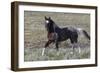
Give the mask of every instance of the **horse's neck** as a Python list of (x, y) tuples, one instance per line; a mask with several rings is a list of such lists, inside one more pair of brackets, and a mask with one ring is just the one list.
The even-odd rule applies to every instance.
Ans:
[(62, 29), (54, 23), (53, 23), (51, 27), (50, 29), (49, 27), (48, 33), (54, 33), (60, 29)]
[(53, 27), (56, 29), (60, 29), (61, 28), (54, 23)]

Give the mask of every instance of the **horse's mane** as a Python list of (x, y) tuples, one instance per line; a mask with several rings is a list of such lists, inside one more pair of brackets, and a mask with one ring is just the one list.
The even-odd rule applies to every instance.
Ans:
[(50, 21), (52, 21), (55, 28), (61, 28), (52, 20)]

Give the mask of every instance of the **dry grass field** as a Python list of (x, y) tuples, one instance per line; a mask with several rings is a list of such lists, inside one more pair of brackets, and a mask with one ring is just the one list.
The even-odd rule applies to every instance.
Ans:
[(24, 14), (24, 61), (42, 61), (47, 60), (45, 61), (50, 60), (63, 60), (67, 59), (65, 60), (76, 59), (83, 59), (90, 58), (90, 42), (84, 37), (79, 37), (79, 43), (81, 51), (81, 53), (78, 53), (78, 49), (76, 47), (74, 54), (69, 53), (72, 51), (71, 45), (69, 40), (65, 41), (60, 43), (59, 47), (59, 51), (58, 52), (55, 48), (55, 45), (53, 43), (48, 46), (50, 47), (46, 48), (44, 56), (40, 55), (42, 54), (42, 48), (44, 48), (44, 46), (47, 40), (47, 32), (45, 28), (45, 21), (44, 17), (47, 16), (47, 17), (50, 16), (55, 22), (58, 26), (62, 28), (64, 27), (68, 27), (72, 26), (73, 27), (82, 28), (87, 31), (90, 36), (90, 15), (88, 14), (81, 14), (77, 13), (79, 14), (71, 13), (63, 13), (47, 12), (39, 12), (25, 11)]

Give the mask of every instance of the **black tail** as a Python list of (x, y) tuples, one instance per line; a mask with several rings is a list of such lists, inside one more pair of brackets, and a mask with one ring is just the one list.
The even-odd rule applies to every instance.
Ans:
[(84, 35), (90, 40), (90, 36), (88, 34), (84, 29), (83, 31)]

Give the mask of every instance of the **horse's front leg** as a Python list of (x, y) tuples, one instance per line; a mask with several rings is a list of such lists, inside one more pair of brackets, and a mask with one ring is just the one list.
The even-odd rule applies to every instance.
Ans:
[(59, 43), (60, 42), (56, 41), (55, 44), (57, 52), (56, 56), (57, 54), (59, 57), (60, 52), (59, 51)]
[(57, 40), (55, 43), (55, 45), (58, 52), (59, 49), (59, 45), (58, 47), (59, 44)]
[(44, 52), (46, 47), (50, 46), (48, 45), (52, 43), (52, 41), (48, 40), (50, 41), (47, 41), (46, 45), (45, 43), (45, 47), (44, 49), (43, 47), (42, 53), (42, 57), (44, 54)]
[(50, 44), (54, 41), (48, 40), (46, 44), (45, 43), (45, 48), (49, 46), (49, 44)]

